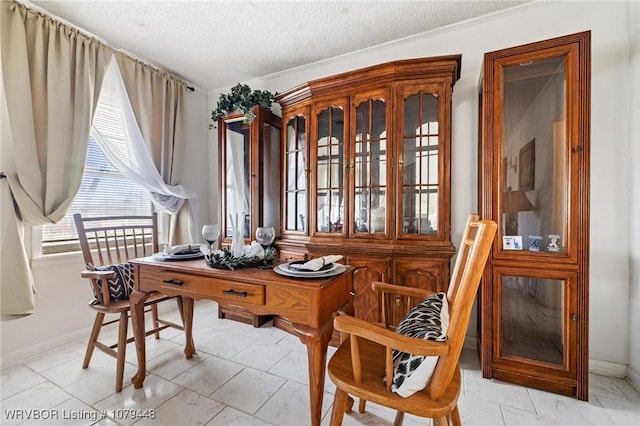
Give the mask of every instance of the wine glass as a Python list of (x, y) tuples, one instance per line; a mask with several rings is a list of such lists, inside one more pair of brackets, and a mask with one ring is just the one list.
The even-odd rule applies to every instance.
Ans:
[(202, 231), (203, 238), (206, 240), (209, 246), (209, 251), (212, 252), (212, 247), (218, 238), (220, 234), (220, 228), (219, 224), (208, 224), (203, 226)]
[(267, 265), (267, 252), (273, 242), (275, 238), (275, 231), (274, 227), (258, 227), (256, 230), (255, 237), (256, 241), (263, 247), (264, 251), (264, 265)]

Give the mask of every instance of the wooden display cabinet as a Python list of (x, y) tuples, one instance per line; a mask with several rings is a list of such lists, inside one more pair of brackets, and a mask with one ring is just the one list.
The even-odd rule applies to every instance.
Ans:
[[(255, 239), (255, 229), (260, 226), (273, 226), (278, 234), (280, 227), (280, 176), (281, 166), (280, 157), (281, 119), (270, 111), (262, 107), (256, 106), (251, 109), (255, 116), (251, 124), (245, 124), (243, 112), (231, 113), (218, 120), (219, 183), (220, 199), (221, 245), (227, 247), (231, 246), (232, 234), (232, 222), (238, 222), (246, 245)], [(233, 319), (259, 326), (268, 321), (271, 317), (250, 314), (244, 309), (226, 304), (219, 304), (219, 317)]]
[(503, 380), (572, 396), (582, 400), (588, 400), (589, 189), (590, 151), (590, 31), (485, 54), (480, 86), (479, 211), (482, 217), (498, 222), (498, 233), (480, 286), (479, 329), (479, 345), (483, 377)]
[(379, 321), (380, 308), (370, 284), (376, 280), (421, 287), (436, 291), (448, 288), (450, 259), (456, 253), (450, 237), (450, 218), (451, 106), (453, 86), (460, 76), (461, 55), (395, 61), (312, 81), (275, 96), (282, 107), (283, 125), (282, 237), (278, 244), (282, 251), (299, 258), (336, 254), (344, 254), (344, 262), (355, 267), (353, 285), (355, 316), (373, 322)]

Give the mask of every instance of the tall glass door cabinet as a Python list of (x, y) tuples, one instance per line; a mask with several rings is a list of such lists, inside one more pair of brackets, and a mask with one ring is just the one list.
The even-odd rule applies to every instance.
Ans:
[(590, 173), (590, 32), (584, 32), (485, 54), (480, 85), (479, 208), (481, 217), (497, 221), (499, 230), (484, 274), (480, 292), (479, 327), (479, 343), (483, 375), (588, 400), (589, 183)]
[[(245, 122), (244, 114), (240, 111), (227, 114), (218, 121), (219, 180), (221, 233), (220, 240), (223, 247), (230, 247), (233, 236), (233, 230), (237, 229), (246, 244), (255, 239), (255, 229), (260, 226), (273, 226), (278, 233), (280, 229), (280, 176), (281, 166), (280, 159), (281, 119), (266, 108), (256, 106), (251, 109), (255, 117), (250, 124)], [(229, 318), (249, 323), (258, 326), (264, 324), (270, 317), (250, 314), (243, 308), (220, 304), (218, 309), (220, 318)]]

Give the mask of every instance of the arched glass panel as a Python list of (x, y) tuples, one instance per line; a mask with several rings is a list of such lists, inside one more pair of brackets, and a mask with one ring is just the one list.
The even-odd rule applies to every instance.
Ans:
[(317, 168), (316, 197), (317, 219), (316, 230), (320, 232), (343, 232), (344, 227), (344, 110), (339, 107), (330, 107), (318, 113), (317, 147)]
[(306, 232), (307, 220), (306, 213), (307, 188), (306, 181), (307, 177), (306, 170), (306, 119), (302, 116), (295, 116), (287, 124), (287, 137), (285, 155), (286, 168), (285, 185), (286, 208), (285, 217), (285, 230), (290, 231), (295, 231)]
[(354, 197), (355, 219), (354, 228), (356, 234), (384, 233), (386, 224), (387, 164), (387, 144), (386, 101), (377, 99), (370, 99), (358, 105), (356, 109), (355, 157), (354, 180), (355, 186)]
[(439, 226), (438, 217), (439, 190), (441, 182), (439, 182), (439, 148), (438, 99), (434, 94), (420, 92), (409, 97), (404, 104), (403, 155), (403, 183), (402, 187), (403, 203), (402, 219), (403, 221), (402, 234), (436, 234)]

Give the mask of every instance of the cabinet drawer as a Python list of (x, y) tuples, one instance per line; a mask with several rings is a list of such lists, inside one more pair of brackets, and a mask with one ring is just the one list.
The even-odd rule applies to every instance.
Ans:
[(220, 302), (231, 302), (259, 305), (265, 305), (265, 289), (263, 285), (255, 284), (249, 284), (224, 280), (200, 277), (200, 276), (165, 270), (159, 270), (142, 266), (140, 272), (138, 283), (140, 291), (159, 291), (168, 295), (179, 294), (197, 299), (210, 298)]

